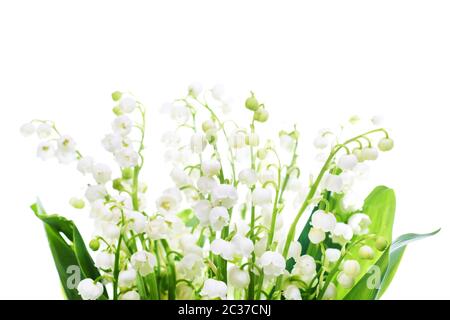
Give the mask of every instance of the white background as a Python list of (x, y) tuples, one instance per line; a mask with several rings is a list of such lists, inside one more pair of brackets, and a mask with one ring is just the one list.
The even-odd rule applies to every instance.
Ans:
[[(442, 226), (441, 235), (409, 246), (397, 276), (385, 297), (392, 299), (416, 299), (450, 298), (447, 271), (450, 261), (448, 250), (450, 213), (448, 203), (449, 160), (448, 131), (450, 68), (450, 3), (446, 1), (192, 1), (16, 1), (1, 1), (0, 12), (1, 197), (0, 224), (0, 298), (61, 298), (58, 280), (42, 227), (28, 207), (39, 195), (49, 211), (62, 213), (82, 224), (88, 224), (87, 212), (77, 213), (66, 204), (69, 198), (82, 192), (82, 180), (70, 166), (60, 166), (53, 162), (45, 163), (35, 158), (36, 141), (22, 138), (18, 130), (21, 124), (33, 118), (51, 118), (77, 139), (81, 150), (99, 157), (107, 155), (100, 150), (100, 140), (109, 129), (109, 122), (112, 118), (110, 93), (115, 90), (131, 90), (148, 106), (150, 128), (147, 154), (151, 167), (145, 172), (152, 194), (162, 190), (169, 169), (162, 165), (162, 152), (158, 139), (164, 129), (157, 110), (162, 102), (181, 96), (190, 82), (199, 81), (210, 87), (219, 81), (235, 99), (238, 118), (248, 91), (254, 90), (271, 111), (271, 126), (280, 128), (286, 123), (298, 122), (305, 151), (319, 128), (339, 123), (355, 113), (364, 116), (383, 114), (396, 142), (395, 151), (373, 164), (371, 184), (383, 183), (396, 189), (398, 200), (395, 233), (427, 232)], [(302, 157), (313, 158), (306, 150)]]

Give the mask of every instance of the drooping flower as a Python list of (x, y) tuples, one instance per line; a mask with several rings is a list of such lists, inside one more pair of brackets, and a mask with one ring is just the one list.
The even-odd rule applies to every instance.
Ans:
[(201, 165), (202, 172), (207, 176), (209, 176), (209, 177), (217, 175), (220, 171), (221, 167), (220, 162), (216, 160), (204, 160)]
[(337, 222), (335, 217), (332, 213), (328, 213), (322, 210), (317, 210), (317, 211), (313, 213), (311, 220), (311, 225), (315, 228), (319, 229), (325, 232), (331, 232), (335, 227)]
[(354, 234), (356, 235), (360, 235), (367, 234), (369, 230), (369, 227), (371, 223), (371, 220), (369, 216), (363, 213), (355, 213), (350, 217), (348, 221), (348, 225), (352, 228)]
[(253, 190), (252, 195), (252, 201), (253, 205), (258, 206), (262, 206), (267, 205), (272, 203), (272, 196), (271, 189), (267, 188), (264, 188), (258, 187)]
[(316, 274), (316, 265), (315, 261), (313, 257), (309, 255), (302, 255), (297, 261), (292, 272), (294, 274), (298, 275), (302, 281), (308, 283), (313, 279)]
[(88, 187), (85, 193), (85, 197), (91, 202), (93, 202), (100, 199), (104, 199), (107, 194), (107, 192), (106, 188), (102, 185), (92, 185)]
[(96, 257), (95, 260), (95, 266), (99, 268), (107, 270), (112, 268), (114, 263), (114, 254), (106, 252), (99, 252)]
[(257, 176), (256, 172), (252, 169), (248, 169), (244, 169), (243, 170), (239, 172), (238, 177), (240, 182), (250, 187), (251, 186), (253, 186), (257, 181)]
[(360, 270), (360, 265), (358, 261), (356, 260), (345, 260), (342, 265), (342, 270), (347, 276), (355, 278), (359, 274)]
[(229, 216), (228, 212), (226, 208), (221, 206), (219, 206), (211, 209), (209, 216), (209, 221), (212, 228), (216, 231), (221, 231), (223, 227), (227, 226), (229, 222)]
[(223, 206), (228, 209), (233, 207), (236, 203), (238, 199), (238, 195), (236, 190), (232, 185), (224, 184), (219, 184), (213, 189), (211, 194), (212, 200), (213, 203), (217, 206)]
[(301, 294), (299, 289), (297, 286), (293, 285), (288, 285), (283, 291), (283, 295), (286, 299), (287, 300), (302, 300)]
[(97, 300), (103, 293), (104, 288), (102, 284), (98, 282), (96, 283), (91, 279), (87, 278), (80, 281), (77, 287), (77, 290), (83, 300)]
[(204, 283), (202, 290), (200, 291), (200, 295), (205, 299), (211, 299), (209, 300), (217, 299), (226, 300), (227, 296), (227, 286), (224, 282), (212, 279), (207, 279)]
[(344, 170), (351, 170), (356, 166), (358, 162), (358, 158), (353, 154), (345, 154), (340, 157), (337, 164), (338, 167)]
[(332, 174), (327, 174), (323, 179), (323, 186), (326, 190), (337, 193), (341, 193), (343, 190), (344, 184), (341, 176)]
[(130, 147), (126, 147), (128, 148), (120, 148), (115, 151), (114, 156), (115, 154), (115, 159), (122, 169), (123, 168), (128, 168), (137, 166), (139, 161), (139, 156), (138, 152), (137, 152)]
[(156, 257), (151, 253), (146, 251), (142, 251), (142, 250), (137, 252), (132, 255), (130, 260), (133, 267), (140, 275), (144, 277), (153, 272), (154, 268), (155, 267), (157, 262)]
[(228, 271), (229, 275), (229, 279), (228, 280), (231, 286), (238, 289), (243, 289), (248, 287), (250, 281), (250, 277), (248, 271), (242, 270), (239, 268), (235, 266), (231, 266), (229, 270)]
[(36, 132), (36, 126), (31, 122), (29, 122), (24, 124), (20, 127), (20, 131), (23, 136), (28, 137), (32, 135)]
[(330, 282), (323, 295), (322, 299), (325, 300), (333, 300), (335, 299), (337, 295), (337, 291), (336, 287), (334, 283)]
[(130, 290), (125, 293), (121, 295), (120, 295), (119, 299), (122, 300), (140, 300), (140, 296), (138, 292), (134, 290)]
[(332, 241), (341, 245), (343, 245), (352, 239), (353, 235), (353, 231), (351, 227), (348, 225), (344, 223), (340, 222), (338, 222), (332, 232)]
[(286, 264), (285, 260), (283, 256), (277, 252), (270, 251), (266, 251), (258, 260), (258, 263), (261, 268), (263, 268), (264, 274), (268, 276), (278, 276), (284, 273), (286, 265)]
[(207, 140), (203, 133), (197, 132), (198, 133), (194, 133), (191, 137), (190, 143), (191, 151), (194, 153), (198, 154), (202, 153), (205, 149), (207, 145)]
[(137, 274), (135, 270), (133, 269), (129, 269), (127, 270), (121, 271), (119, 274), (118, 281), (120, 289), (121, 288), (131, 288), (135, 283)]
[(341, 251), (337, 249), (333, 248), (327, 248), (325, 251), (325, 255), (328, 262), (333, 263), (338, 261), (341, 255)]
[(210, 212), (212, 208), (210, 202), (206, 200), (199, 200), (194, 204), (193, 209), (202, 226), (205, 226), (209, 224), (209, 218)]

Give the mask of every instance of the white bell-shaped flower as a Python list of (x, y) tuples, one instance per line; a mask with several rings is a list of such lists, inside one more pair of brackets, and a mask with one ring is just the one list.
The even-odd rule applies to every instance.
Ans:
[(367, 234), (369, 230), (369, 227), (371, 223), (371, 220), (369, 216), (363, 213), (356, 213), (351, 216), (348, 221), (348, 225), (352, 228), (354, 234), (356, 235), (360, 235)]
[(378, 151), (376, 148), (372, 147), (366, 147), (368, 148), (363, 148), (361, 152), (361, 156), (363, 160), (367, 160), (372, 161), (376, 160), (378, 157)]
[(120, 295), (119, 299), (122, 300), (140, 300), (140, 296), (138, 292), (134, 290), (130, 290), (125, 293), (121, 295)]
[(253, 169), (247, 168), (248, 169), (243, 169), (243, 170), (239, 172), (238, 177), (240, 182), (250, 187), (254, 185), (257, 181), (258, 176), (257, 175), (255, 171)]
[(313, 213), (313, 214), (311, 218), (311, 224), (314, 228), (319, 229), (325, 232), (331, 232), (335, 227), (337, 222), (335, 217), (333, 213), (328, 213), (322, 210), (318, 210)]
[(338, 167), (344, 170), (351, 170), (356, 166), (358, 162), (358, 158), (353, 154), (345, 154), (341, 156), (338, 161), (337, 164)]
[(239, 268), (235, 266), (231, 266), (229, 269), (228, 274), (228, 280), (231, 286), (238, 289), (243, 289), (248, 287), (250, 281), (250, 277), (248, 271), (244, 270), (242, 270)]
[(88, 278), (81, 281), (80, 281), (77, 287), (77, 290), (83, 300), (97, 300), (103, 293), (103, 289), (104, 291), (103, 285), (99, 282), (95, 283), (94, 280)]
[(202, 290), (200, 292), (200, 296), (201, 294), (202, 298), (211, 300), (216, 299), (226, 300), (227, 296), (227, 286), (224, 282), (215, 280), (213, 279), (207, 279), (204, 283)]
[(224, 207), (218, 206), (220, 207), (215, 207), (211, 209), (209, 216), (209, 221), (212, 228), (216, 231), (221, 231), (223, 227), (227, 226), (229, 222), (229, 214), (226, 208)]
[(323, 179), (323, 188), (329, 191), (336, 193), (340, 193), (343, 191), (344, 185), (343, 178), (338, 175), (336, 175), (328, 173)]
[(271, 189), (267, 188), (264, 188), (258, 187), (253, 190), (252, 195), (252, 202), (254, 206), (263, 206), (268, 205), (272, 203), (272, 194)]
[(337, 282), (344, 288), (348, 289), (354, 286), (355, 280), (353, 277), (349, 276), (345, 273), (344, 272), (340, 272), (337, 277)]
[(95, 202), (96, 200), (103, 199), (106, 197), (107, 193), (105, 186), (101, 185), (91, 185), (86, 189), (85, 196), (90, 202)]
[(216, 160), (204, 160), (201, 165), (201, 169), (204, 175), (209, 176), (209, 177), (217, 175), (220, 171), (221, 167), (220, 162)]
[(21, 134), (25, 137), (28, 137), (32, 135), (36, 132), (36, 126), (31, 122), (27, 123), (26, 123), (21, 126), (20, 129)]
[(191, 151), (194, 153), (199, 154), (203, 152), (207, 145), (207, 140), (204, 134), (200, 132), (197, 132), (192, 135), (190, 142)]
[(112, 269), (114, 262), (115, 259), (114, 254), (106, 252), (100, 252), (96, 255), (95, 262), (95, 266), (98, 268), (108, 270), (108, 269)]
[(197, 187), (201, 193), (211, 193), (213, 189), (217, 187), (218, 185), (217, 181), (212, 177), (205, 176), (201, 176), (197, 181)]
[(293, 285), (288, 285), (283, 291), (283, 296), (284, 296), (286, 300), (302, 300), (301, 294), (299, 289), (297, 286)]
[(154, 268), (155, 267), (157, 262), (156, 257), (152, 253), (145, 251), (138, 251), (132, 255), (130, 260), (133, 267), (140, 275), (144, 277), (153, 272)]
[(326, 260), (331, 263), (334, 263), (338, 261), (341, 256), (341, 251), (337, 249), (333, 248), (327, 248), (325, 251)]
[(254, 245), (252, 241), (248, 238), (241, 235), (241, 234), (237, 234), (232, 238), (231, 243), (233, 247), (233, 253), (235, 257), (240, 258), (249, 258), (254, 250)]
[(137, 275), (135, 270), (133, 269), (130, 269), (122, 271), (119, 274), (118, 281), (120, 289), (121, 288), (131, 288), (135, 283), (136, 277)]
[(236, 190), (232, 185), (226, 184), (218, 184), (213, 190), (211, 194), (212, 202), (217, 206), (222, 206), (229, 209), (233, 207), (236, 203), (238, 199), (238, 194)]
[(212, 253), (220, 256), (224, 259), (228, 261), (230, 261), (234, 259), (234, 246), (229, 242), (225, 240), (221, 239), (216, 239), (212, 241), (210, 248)]
[(330, 282), (323, 295), (322, 300), (333, 300), (336, 298), (337, 294), (337, 289), (334, 283)]
[(202, 226), (205, 226), (209, 224), (209, 217), (212, 207), (209, 201), (207, 200), (199, 200), (194, 204), (193, 209)]
[(341, 245), (343, 245), (352, 239), (353, 235), (353, 231), (351, 227), (348, 225), (344, 223), (340, 222), (338, 222), (332, 232), (332, 241)]
[(188, 174), (181, 168), (177, 166), (173, 168), (170, 174), (170, 176), (175, 185), (179, 187), (188, 186), (192, 184), (192, 181)]
[(316, 228), (312, 227), (309, 232), (308, 235), (308, 237), (311, 243), (316, 244), (318, 244), (325, 240), (326, 236), (325, 232), (321, 229)]
[(266, 251), (258, 260), (259, 267), (260, 266), (263, 270), (265, 275), (268, 276), (278, 276), (284, 273), (286, 265), (286, 262), (283, 256), (277, 252), (270, 251)]
[(36, 132), (40, 140), (41, 139), (45, 139), (51, 136), (53, 129), (51, 125), (47, 123), (40, 123), (36, 129)]

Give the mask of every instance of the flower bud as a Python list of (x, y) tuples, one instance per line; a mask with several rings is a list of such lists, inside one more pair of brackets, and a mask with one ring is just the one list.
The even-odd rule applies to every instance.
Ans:
[(254, 120), (262, 123), (267, 121), (268, 120), (269, 114), (266, 110), (265, 108), (261, 107), (259, 109), (255, 111), (254, 116)]
[(340, 272), (337, 277), (337, 282), (344, 288), (348, 289), (352, 287), (353, 287), (355, 281), (353, 277), (349, 276), (345, 273), (344, 272)]
[(122, 179), (127, 180), (131, 179), (133, 176), (133, 169), (128, 167), (129, 168), (126, 168), (122, 169)]
[(392, 150), (394, 146), (394, 142), (392, 139), (388, 138), (384, 138), (379, 141), (378, 146), (379, 150), (384, 152)]
[(257, 152), (257, 155), (258, 159), (263, 160), (266, 158), (267, 154), (267, 150), (265, 148), (261, 148), (263, 149), (259, 149)]
[(83, 209), (85, 207), (85, 203), (82, 199), (73, 197), (75, 198), (71, 198), (69, 202), (71, 206), (75, 208), (76, 209)]
[(342, 268), (343, 272), (348, 276), (353, 278), (357, 276), (359, 276), (358, 275), (360, 271), (360, 265), (358, 261), (356, 260), (347, 260), (343, 263)]
[(122, 179), (120, 178), (118, 178), (113, 180), (113, 189), (114, 189), (118, 191), (124, 191), (125, 189), (122, 183)]
[(209, 144), (214, 144), (217, 140), (217, 131), (214, 127), (213, 129), (208, 130), (205, 134), (206, 139)]
[(375, 244), (376, 249), (380, 251), (384, 251), (388, 246), (388, 242), (384, 237), (380, 236), (379, 235), (376, 239)]
[(255, 133), (249, 133), (245, 138), (245, 140), (246, 144), (253, 147), (257, 147), (259, 144), (259, 136)]
[(122, 115), (123, 113), (121, 108), (119, 107), (121, 106), (115, 106), (112, 110), (115, 115), (118, 116)]
[(259, 107), (260, 106), (258, 101), (254, 95), (252, 93), (252, 96), (246, 99), (245, 103), (245, 107), (250, 110), (253, 111), (257, 111)]
[(205, 133), (209, 131), (210, 130), (215, 129), (215, 125), (212, 119), (207, 119), (209, 120), (205, 120), (202, 124), (202, 129)]
[(91, 250), (96, 251), (100, 248), (100, 241), (96, 238), (92, 239), (89, 243), (89, 246)]
[(370, 260), (374, 258), (374, 252), (372, 248), (369, 246), (365, 245), (360, 248), (358, 253), (361, 258), (364, 259)]
[(123, 94), (119, 91), (116, 91), (112, 93), (112, 97), (113, 101), (119, 101), (121, 99), (122, 95)]

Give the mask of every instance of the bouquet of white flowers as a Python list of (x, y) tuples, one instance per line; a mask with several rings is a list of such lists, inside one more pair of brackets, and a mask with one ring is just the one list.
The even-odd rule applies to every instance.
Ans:
[[(38, 157), (44, 160), (55, 157), (62, 163), (76, 162), (78, 171), (90, 178), (85, 194), (96, 231), (86, 246), (75, 224), (59, 215), (48, 215), (39, 202), (31, 206), (37, 217), (43, 222), (60, 279), (67, 299), (246, 299), (250, 300), (377, 299), (385, 292), (395, 274), (407, 243), (434, 234), (406, 234), (393, 241), (392, 236), (395, 208), (394, 190), (381, 186), (376, 187), (359, 207), (346, 202), (354, 187), (354, 181), (364, 174), (368, 164), (377, 159), (380, 151), (385, 152), (393, 148), (394, 143), (385, 128), (374, 128), (357, 136), (341, 139), (341, 135), (330, 130), (321, 130), (313, 143), (323, 156), (321, 170), (304, 183), (298, 160), (299, 132), (295, 129), (279, 132), (280, 151), (273, 140), (263, 140), (257, 132), (270, 117), (266, 107), (252, 92), (245, 102), (249, 121), (244, 127), (231, 120), (224, 121), (223, 111), (227, 108), (220, 86), (202, 93), (201, 86), (190, 85), (187, 96), (164, 106), (163, 110), (175, 121), (176, 127), (161, 138), (167, 147), (164, 158), (174, 166), (170, 176), (175, 186), (162, 192), (156, 201), (156, 209), (147, 206), (145, 199), (147, 188), (140, 175), (144, 163), (145, 107), (130, 93), (114, 92), (111, 97), (115, 103), (112, 131), (103, 138), (102, 145), (115, 158), (121, 172), (115, 177), (110, 167), (82, 153), (71, 136), (61, 134), (53, 122), (45, 120), (34, 120), (20, 128), (24, 135), (36, 134), (41, 140), (37, 150)], [(85, 206), (85, 199), (71, 198), (70, 204), (81, 211)], [(95, 252), (95, 259), (91, 259), (91, 251)]]

